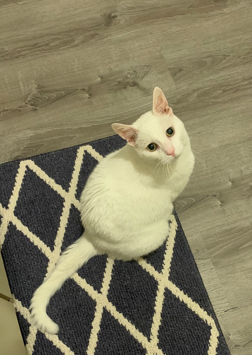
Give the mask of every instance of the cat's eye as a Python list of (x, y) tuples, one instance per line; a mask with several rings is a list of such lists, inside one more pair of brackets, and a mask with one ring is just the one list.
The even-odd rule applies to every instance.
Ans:
[(158, 146), (157, 145), (156, 143), (150, 143), (147, 147), (148, 150), (152, 152), (156, 150)]
[(175, 132), (173, 127), (169, 127), (166, 131), (166, 135), (169, 137), (173, 136)]

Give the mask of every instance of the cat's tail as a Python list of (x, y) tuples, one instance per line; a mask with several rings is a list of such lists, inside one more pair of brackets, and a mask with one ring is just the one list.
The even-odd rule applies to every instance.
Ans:
[(90, 242), (85, 238), (84, 233), (75, 243), (69, 246), (59, 259), (59, 260), (51, 274), (47, 277), (40, 287), (36, 290), (31, 301), (30, 309), (33, 322), (40, 330), (53, 334), (57, 333), (59, 329), (58, 325), (46, 314), (46, 309), (51, 297), (55, 294), (56, 291), (60, 289), (64, 282), (69, 278), (85, 263), (93, 256), (98, 253)]

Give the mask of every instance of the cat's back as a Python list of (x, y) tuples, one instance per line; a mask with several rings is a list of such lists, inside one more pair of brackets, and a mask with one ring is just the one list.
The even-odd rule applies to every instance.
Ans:
[(100, 194), (103, 199), (108, 191), (111, 195), (111, 192), (121, 189), (132, 181), (133, 178), (136, 182), (136, 172), (128, 155), (127, 147), (126, 146), (108, 155), (100, 161), (91, 174), (83, 190), (81, 198), (82, 202), (86, 201), (88, 199), (96, 197)]
[[(97, 233), (99, 228), (102, 224), (102, 229), (103, 233), (111, 231), (112, 225), (115, 227), (116, 219), (121, 221), (126, 218), (125, 211), (131, 211), (136, 195), (134, 191), (138, 190), (139, 194), (139, 185), (137, 182), (137, 175), (130, 160), (127, 156), (127, 152), (123, 148), (106, 156), (95, 168), (91, 174), (85, 186), (81, 196), (81, 214), (83, 225), (94, 233)], [(124, 217), (120, 214), (124, 211)]]

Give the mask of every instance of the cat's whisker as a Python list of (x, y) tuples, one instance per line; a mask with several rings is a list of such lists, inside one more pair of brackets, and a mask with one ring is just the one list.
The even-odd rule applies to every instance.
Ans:
[(167, 164), (166, 169), (166, 170), (168, 178), (171, 178), (170, 175), (169, 169)]
[(163, 165), (163, 173), (167, 173), (166, 165), (167, 164)]
[(177, 186), (172, 177), (172, 173), (170, 172), (170, 168), (168, 163), (167, 166), (167, 171), (169, 175), (170, 179), (174, 185), (176, 188)]
[(167, 165), (167, 172), (170, 179), (173, 184), (175, 185), (173, 180), (171, 174), (169, 167), (169, 165)]
[(203, 156), (202, 154), (198, 152), (193, 149), (191, 149), (194, 154), (195, 160), (200, 164), (204, 165), (203, 166), (205, 170), (206, 168), (205, 160), (203, 158), (202, 160), (198, 157), (195, 155), (200, 155), (202, 158)]
[(163, 172), (162, 166), (163, 166), (162, 162), (160, 162), (159, 169), (161, 168), (162, 172), (161, 170), (162, 174)]
[(204, 158), (204, 156), (202, 154), (197, 151), (193, 149), (191, 149), (193, 153), (197, 154)]
[(205, 170), (206, 166), (204, 162), (203, 162), (198, 158), (194, 155), (196, 163), (199, 163), (200, 166), (201, 164), (204, 168)]
[(162, 161), (159, 161), (154, 169), (153, 174), (155, 173), (156, 168), (158, 168), (157, 173), (158, 174), (159, 169), (161, 162)]
[(161, 172), (163, 175), (163, 165), (161, 161), (160, 162), (159, 167), (159, 171), (161, 168)]

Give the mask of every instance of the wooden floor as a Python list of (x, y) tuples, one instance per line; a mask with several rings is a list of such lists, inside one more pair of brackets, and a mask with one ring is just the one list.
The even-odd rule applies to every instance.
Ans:
[(164, 90), (175, 113), (184, 121), (190, 136), (197, 160), (195, 170), (187, 189), (176, 202), (176, 208), (231, 351), (232, 355), (252, 355), (252, 119), (252, 0), (84, 0), (54, 0), (31, 1), (8, 0), (0, 3), (0, 163), (82, 143), (113, 134), (111, 127), (112, 122), (131, 123), (151, 107), (152, 89), (158, 85)]

